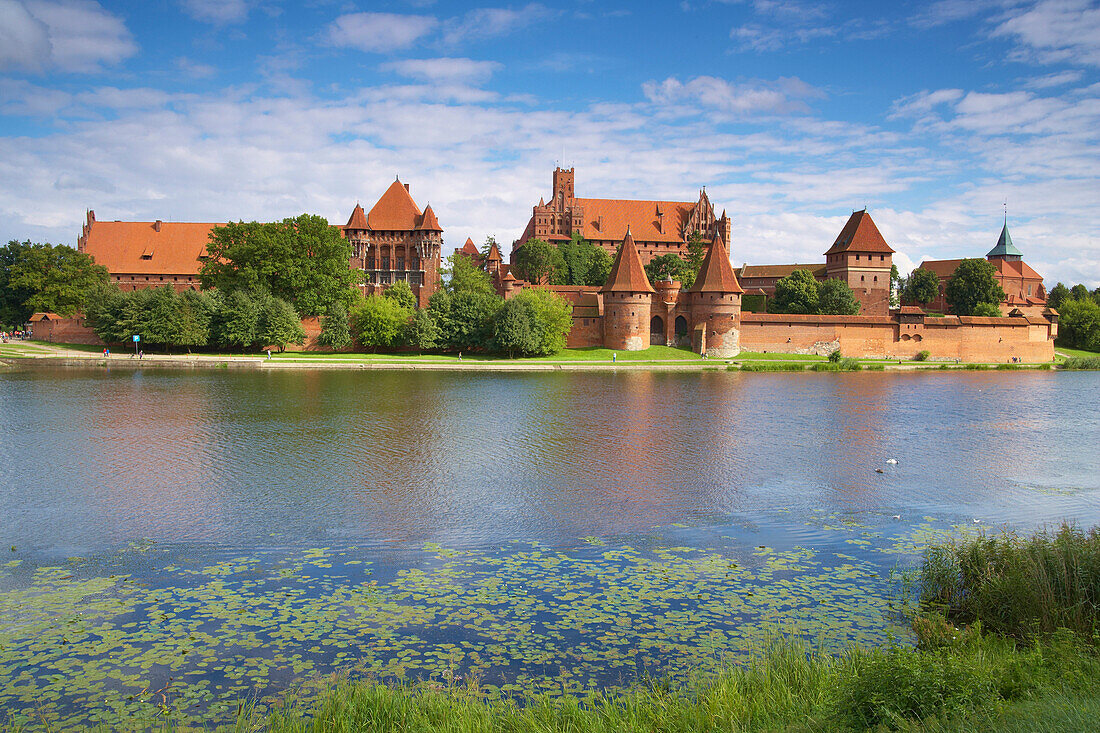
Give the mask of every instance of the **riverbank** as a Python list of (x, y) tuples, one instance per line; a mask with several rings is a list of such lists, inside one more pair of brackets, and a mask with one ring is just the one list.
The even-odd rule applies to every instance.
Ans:
[[(890, 371), (961, 370), (1047, 370), (1065, 365), (1067, 355), (1060, 354), (1055, 363), (1009, 363), (941, 361), (906, 361), (886, 359), (846, 359), (838, 366), (819, 355), (744, 352), (730, 359), (703, 359), (690, 351), (660, 346), (634, 352), (614, 351), (602, 348), (567, 349), (551, 357), (510, 359), (494, 355), (437, 355), (291, 352), (274, 353), (270, 356), (206, 353), (184, 354), (146, 354), (140, 358), (128, 352), (104, 356), (98, 347), (37, 342), (19, 342), (0, 346), (0, 363), (13, 367), (53, 366), (58, 367), (228, 369), (293, 369), (496, 371), (738, 371), (764, 372), (817, 371)], [(1075, 353), (1068, 361), (1081, 360)], [(1095, 368), (1085, 365), (1076, 368)]]

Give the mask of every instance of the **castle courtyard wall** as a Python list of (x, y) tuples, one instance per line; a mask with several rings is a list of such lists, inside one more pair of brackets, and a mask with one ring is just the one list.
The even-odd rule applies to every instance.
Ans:
[(1027, 362), (1053, 361), (1054, 351), (1051, 324), (1044, 319), (1014, 317), (1008, 318), (948, 317), (908, 323), (891, 316), (825, 316), (743, 313), (741, 317), (741, 349), (755, 352), (827, 354), (838, 348), (846, 357), (911, 359), (921, 351), (928, 350), (931, 359), (958, 359), (962, 361), (1008, 362), (1015, 358)]

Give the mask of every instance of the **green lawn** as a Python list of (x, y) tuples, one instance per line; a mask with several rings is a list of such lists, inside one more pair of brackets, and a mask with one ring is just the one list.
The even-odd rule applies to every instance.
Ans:
[(1056, 354), (1060, 355), (1064, 355), (1068, 357), (1080, 357), (1085, 358), (1100, 357), (1100, 353), (1086, 350), (1063, 347), (1056, 344), (1055, 347)]

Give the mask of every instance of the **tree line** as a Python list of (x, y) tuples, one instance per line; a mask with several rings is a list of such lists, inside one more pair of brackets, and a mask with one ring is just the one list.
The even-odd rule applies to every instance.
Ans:
[(835, 279), (817, 280), (810, 270), (800, 269), (776, 281), (775, 294), (767, 305), (768, 312), (775, 313), (833, 315), (857, 315), (860, 310), (860, 304), (853, 291), (843, 280)]
[(1059, 312), (1059, 335), (1057, 341), (1059, 345), (1096, 352), (1100, 352), (1100, 286), (1090, 292), (1084, 284), (1078, 284), (1070, 288), (1059, 282), (1048, 294), (1048, 305)]
[(427, 308), (418, 309), (411, 288), (404, 282), (395, 283), (379, 295), (371, 295), (357, 301), (350, 311), (351, 334), (361, 347), (374, 350), (408, 348), (424, 351), (438, 350), (451, 352), (476, 351), (507, 353), (510, 357), (550, 355), (563, 349), (572, 323), (572, 306), (566, 299), (542, 287), (524, 288), (506, 301), (495, 292), (488, 274), (463, 254), (456, 252), (449, 256), (444, 272), (447, 278), (440, 290), (431, 296)]
[(516, 249), (512, 273), (518, 278), (534, 284), (600, 286), (605, 283), (613, 263), (611, 256), (601, 248), (584, 239), (580, 232), (574, 232), (571, 239), (555, 245), (533, 237)]
[[(979, 258), (969, 258), (961, 261), (944, 287), (944, 298), (954, 315), (999, 317), (1003, 315), (1000, 307), (1006, 296), (996, 278), (997, 268), (987, 260)], [(940, 293), (940, 277), (930, 270), (916, 268), (901, 283), (901, 298), (904, 303), (926, 305), (936, 300)]]

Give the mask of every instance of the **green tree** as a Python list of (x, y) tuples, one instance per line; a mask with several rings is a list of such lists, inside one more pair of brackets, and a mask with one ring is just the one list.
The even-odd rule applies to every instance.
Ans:
[(1001, 317), (1002, 315), (1001, 309), (998, 306), (991, 303), (984, 302), (978, 304), (975, 306), (971, 315), (975, 316), (990, 317)]
[(116, 287), (103, 290), (99, 297), (89, 305), (86, 315), (98, 337), (106, 343), (119, 343), (130, 338), (133, 333), (131, 326), (127, 321), (130, 309), (131, 293), (124, 293)]
[(416, 310), (409, 322), (406, 339), (409, 344), (421, 352), (438, 348), (442, 345), (443, 335), (436, 313), (430, 308)]
[(143, 343), (168, 347), (182, 343), (184, 325), (181, 300), (170, 285), (147, 291), (151, 294), (145, 299), (141, 309), (140, 324), (135, 330), (141, 335)]
[(261, 303), (246, 290), (235, 290), (222, 297), (214, 322), (214, 335), (217, 342), (230, 348), (245, 349), (252, 348), (260, 338)]
[(373, 350), (394, 348), (400, 344), (405, 333), (411, 314), (409, 310), (403, 307), (394, 299), (371, 295), (361, 300), (353, 306), (351, 313), (352, 330), (360, 345)]
[(399, 280), (384, 290), (383, 296), (391, 299), (395, 301), (402, 307), (410, 311), (415, 310), (417, 306), (417, 299), (410, 286), (405, 280)]
[(548, 283), (562, 284), (559, 281), (566, 274), (567, 268), (561, 252), (558, 248), (542, 240), (532, 238), (520, 246), (515, 255), (514, 271), (516, 276), (533, 284)]
[(972, 315), (979, 303), (990, 303), (997, 306), (1006, 298), (1005, 293), (996, 280), (996, 267), (985, 259), (971, 258), (962, 260), (945, 287), (945, 298), (955, 315)]
[(815, 312), (824, 315), (857, 315), (860, 311), (860, 304), (853, 292), (846, 282), (838, 279), (829, 279), (817, 283), (818, 304)]
[(337, 350), (344, 348), (351, 343), (351, 337), (348, 312), (342, 303), (336, 302), (327, 307), (325, 315), (321, 319), (321, 329), (317, 342)]
[(938, 297), (940, 281), (938, 276), (933, 272), (929, 270), (919, 268), (913, 270), (905, 282), (903, 297), (906, 302), (926, 304), (930, 303)]
[(188, 349), (206, 346), (211, 341), (211, 327), (218, 305), (215, 295), (211, 293), (186, 290), (181, 293), (179, 300), (181, 323), (180, 336), (178, 344)]
[(1072, 348), (1077, 348), (1100, 352), (1100, 306), (1090, 298), (1083, 300), (1078, 300), (1070, 298), (1065, 301), (1059, 309), (1059, 331), (1058, 344)]
[(1089, 299), (1090, 294), (1086, 286), (1080, 283), (1073, 286), (1070, 291), (1071, 297), (1075, 300), (1081, 301)]
[(891, 264), (891, 270), (890, 281), (891, 285), (890, 298), (890, 307), (895, 308), (900, 305), (901, 293), (903, 282), (896, 264)]
[(299, 315), (288, 302), (280, 298), (273, 297), (264, 301), (260, 324), (259, 341), (264, 345), (276, 345), (280, 352), (284, 351), (288, 343), (303, 344), (305, 339), (305, 334)]
[(655, 257), (643, 267), (650, 283), (656, 283), (666, 278), (680, 282), (683, 288), (683, 282), (686, 277), (694, 281), (694, 275), (689, 273), (689, 264), (675, 254), (667, 253)]
[(11, 241), (0, 252), (0, 322), (15, 324), (25, 322), (35, 311), (53, 312), (68, 317), (86, 308), (92, 296), (110, 281), (107, 269), (94, 263), (92, 258), (68, 246)]
[(297, 217), (270, 223), (233, 223), (212, 229), (206, 255), (199, 273), (203, 288), (215, 287), (224, 292), (264, 289), (289, 302), (301, 313), (308, 316), (320, 315), (327, 305), (338, 301), (346, 305), (352, 302), (360, 272), (350, 268), (351, 244), (322, 217), (304, 214)]
[(445, 266), (442, 271), (446, 278), (444, 289), (451, 294), (466, 292), (471, 293), (493, 294), (495, 292), (488, 274), (473, 264), (469, 259), (456, 251), (447, 258)]
[(705, 241), (700, 232), (694, 232), (689, 239), (687, 246), (688, 251), (686, 261), (687, 266), (681, 277), (681, 284), (684, 289), (690, 288), (693, 284), (700, 270), (709, 246)]
[(818, 313), (818, 291), (817, 282), (811, 271), (799, 269), (794, 271), (789, 275), (778, 280), (775, 287), (775, 294), (769, 304), (769, 310), (777, 313), (810, 314)]
[(495, 316), (504, 301), (499, 296), (489, 293), (467, 291), (454, 293), (447, 301), (445, 314), (439, 322), (443, 336), (443, 343), (452, 350), (491, 349)]
[(574, 232), (570, 241), (558, 243), (558, 247), (564, 267), (561, 273), (556, 275), (554, 284), (585, 286), (603, 285), (610, 271), (612, 260), (603, 249), (584, 239), (580, 232)]
[(508, 353), (509, 358), (514, 358), (516, 354), (529, 355), (537, 352), (540, 344), (536, 325), (535, 304), (528, 298), (521, 297), (528, 291), (526, 289), (504, 303), (497, 315), (494, 338), (497, 349)]
[(531, 302), (533, 306), (535, 330), (537, 338), (537, 355), (551, 355), (559, 352), (565, 347), (568, 334), (572, 327), (572, 304), (563, 297), (545, 288), (525, 288), (512, 299), (522, 298)]
[(1061, 282), (1059, 282), (1049, 291), (1047, 301), (1048, 306), (1056, 310), (1061, 310), (1063, 303), (1070, 298), (1070, 290)]

